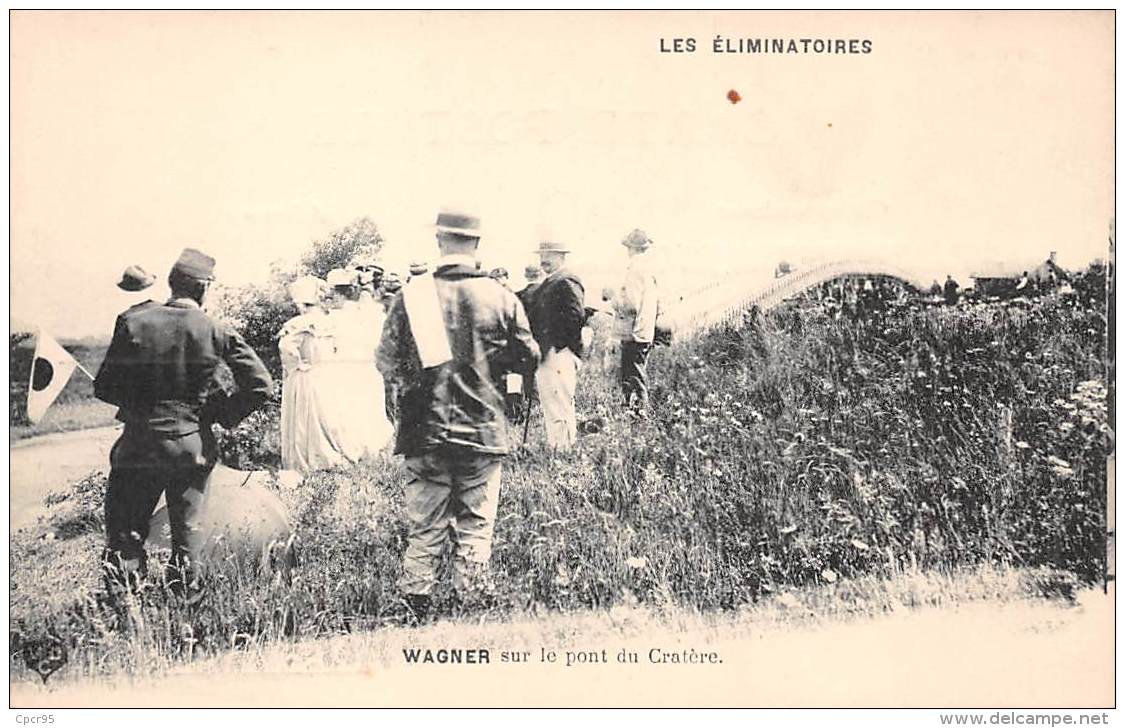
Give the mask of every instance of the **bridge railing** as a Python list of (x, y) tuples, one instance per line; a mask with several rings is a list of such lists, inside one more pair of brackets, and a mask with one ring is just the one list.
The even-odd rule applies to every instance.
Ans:
[(763, 287), (747, 287), (737, 276), (716, 281), (683, 294), (678, 302), (670, 307), (670, 315), (679, 336), (687, 336), (740, 319), (754, 306), (765, 311), (817, 285), (838, 278), (848, 276), (879, 275), (895, 277), (918, 289), (918, 283), (895, 267), (886, 264), (855, 260), (824, 262), (800, 269), (770, 282)]

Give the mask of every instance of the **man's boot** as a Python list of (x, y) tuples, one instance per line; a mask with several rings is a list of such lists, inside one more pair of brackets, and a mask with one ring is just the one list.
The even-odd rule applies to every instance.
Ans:
[(425, 622), (428, 618), (430, 613), (432, 601), (430, 595), (418, 594), (408, 594), (404, 597), (407, 608), (407, 615), (408, 623), (413, 627)]

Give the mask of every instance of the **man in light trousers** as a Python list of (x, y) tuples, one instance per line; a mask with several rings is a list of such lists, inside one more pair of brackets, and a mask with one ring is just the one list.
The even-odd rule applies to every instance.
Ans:
[(577, 419), (575, 409), (575, 389), (583, 351), (582, 330), (585, 324), (584, 288), (579, 277), (566, 268), (566, 256), (569, 250), (560, 243), (549, 241), (540, 244), (538, 251), (542, 268), (547, 275), (534, 294), (530, 318), (533, 333), (542, 353), (542, 360), (536, 375), (536, 385), (543, 414), (548, 445), (556, 450), (569, 450), (577, 440)]

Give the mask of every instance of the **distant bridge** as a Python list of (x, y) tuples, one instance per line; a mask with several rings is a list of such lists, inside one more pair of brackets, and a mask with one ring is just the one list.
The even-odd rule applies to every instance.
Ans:
[(920, 292), (928, 286), (896, 265), (875, 261), (842, 260), (819, 263), (767, 281), (748, 281), (735, 274), (685, 293), (676, 301), (669, 304), (669, 316), (674, 325), (677, 336), (684, 336), (703, 331), (741, 318), (750, 308), (756, 306), (763, 312), (824, 283), (839, 279), (861, 277), (885, 277), (894, 279), (910, 288)]

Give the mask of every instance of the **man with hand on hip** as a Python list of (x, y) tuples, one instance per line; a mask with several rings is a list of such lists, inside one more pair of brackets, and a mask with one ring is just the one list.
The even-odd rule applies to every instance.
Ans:
[(577, 420), (574, 401), (578, 370), (583, 352), (582, 332), (586, 319), (583, 285), (579, 277), (566, 268), (566, 257), (570, 250), (559, 242), (543, 241), (537, 251), (546, 276), (534, 294), (530, 316), (532, 331), (543, 355), (536, 377), (536, 384), (543, 413), (548, 444), (555, 449), (569, 450), (577, 440)]

